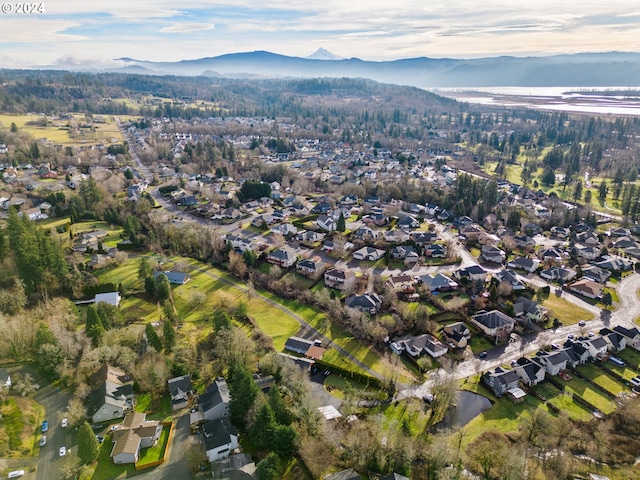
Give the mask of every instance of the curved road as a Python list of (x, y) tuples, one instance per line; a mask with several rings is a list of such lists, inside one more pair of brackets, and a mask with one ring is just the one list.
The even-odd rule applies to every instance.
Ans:
[[(518, 341), (495, 348), (489, 352), (487, 357), (482, 360), (475, 358), (458, 364), (452, 372), (448, 372), (441, 368), (432, 374), (426, 382), (419, 386), (411, 387), (399, 392), (396, 398), (400, 399), (412, 396), (423, 397), (430, 393), (435, 379), (446, 375), (457, 380), (473, 376), (509, 362), (523, 356), (537, 351), (546, 345), (553, 343), (564, 343), (570, 333), (577, 336), (585, 334), (587, 330), (597, 331), (604, 327), (612, 328), (618, 325), (635, 326), (634, 319), (640, 317), (640, 298), (638, 294), (640, 287), (640, 275), (634, 273), (622, 280), (618, 286), (618, 293), (620, 301), (617, 309), (609, 315), (598, 315), (596, 319), (587, 322), (587, 326), (581, 327), (577, 324), (543, 332), (538, 335), (521, 336)], [(567, 300), (572, 297), (579, 300), (571, 295), (566, 295)]]

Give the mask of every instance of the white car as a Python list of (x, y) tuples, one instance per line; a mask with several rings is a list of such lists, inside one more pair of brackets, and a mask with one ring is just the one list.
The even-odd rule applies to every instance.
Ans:
[(12, 478), (17, 478), (22, 477), (25, 473), (25, 471), (23, 470), (16, 470), (9, 472), (7, 478), (11, 479)]
[(67, 451), (66, 452), (66, 447), (62, 446), (59, 450), (59, 457), (64, 457), (66, 455)]
[(61, 424), (62, 428), (66, 428), (68, 425), (68, 420), (67, 418), (63, 418)]

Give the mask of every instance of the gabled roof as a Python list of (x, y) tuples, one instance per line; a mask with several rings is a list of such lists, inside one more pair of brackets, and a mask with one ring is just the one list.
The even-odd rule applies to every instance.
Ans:
[(299, 337), (293, 336), (288, 338), (285, 344), (285, 349), (296, 351), (301, 351), (306, 352), (310, 347), (314, 345), (314, 342), (311, 340), (301, 338)]
[(203, 427), (204, 444), (206, 450), (210, 450), (232, 443), (231, 435), (237, 437), (238, 433), (234, 426), (225, 418), (220, 418), (215, 420), (211, 420), (204, 423)]
[(171, 396), (176, 396), (182, 392), (186, 393), (192, 391), (193, 389), (192, 383), (190, 375), (182, 375), (184, 376), (175, 377), (168, 380), (168, 385), (169, 391)]
[(515, 320), (509, 316), (497, 310), (493, 310), (489, 312), (479, 312), (472, 316), (473, 320), (485, 326), (490, 329), (498, 328), (502, 327), (511, 323), (515, 323)]
[(215, 382), (208, 386), (206, 392), (198, 397), (198, 404), (201, 406), (203, 413), (223, 403), (230, 403), (231, 398), (228, 386), (226, 382), (223, 378), (219, 378)]

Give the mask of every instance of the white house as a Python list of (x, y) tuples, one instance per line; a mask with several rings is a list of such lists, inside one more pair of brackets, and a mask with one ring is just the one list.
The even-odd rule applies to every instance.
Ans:
[(208, 461), (211, 463), (228, 458), (232, 451), (239, 447), (237, 430), (231, 424), (227, 419), (218, 419), (206, 422), (203, 426), (204, 447)]
[(106, 293), (101, 293), (95, 294), (94, 303), (104, 302), (117, 307), (119, 306), (121, 299), (119, 292), (108, 292)]
[(353, 258), (359, 260), (375, 261), (383, 257), (386, 252), (384, 250), (378, 249), (371, 247), (365, 246), (358, 250), (353, 253)]

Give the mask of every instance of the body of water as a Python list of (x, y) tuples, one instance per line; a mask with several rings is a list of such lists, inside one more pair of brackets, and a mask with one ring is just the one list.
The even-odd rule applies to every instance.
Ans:
[(442, 422), (436, 425), (437, 430), (455, 429), (464, 426), (477, 416), (492, 406), (491, 400), (481, 395), (467, 391), (459, 391), (457, 394), (457, 405), (449, 410)]
[(640, 87), (634, 87), (528, 87), (472, 87), (467, 88), (429, 89), (435, 93), (464, 102), (488, 105), (503, 106), (584, 113), (608, 115), (640, 115)]

